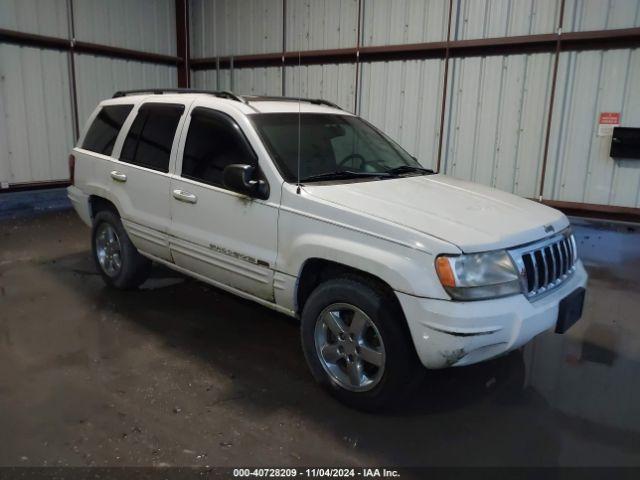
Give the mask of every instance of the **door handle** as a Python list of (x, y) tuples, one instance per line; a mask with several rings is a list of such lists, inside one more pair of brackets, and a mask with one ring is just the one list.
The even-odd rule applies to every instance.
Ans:
[(125, 174), (115, 170), (110, 172), (110, 174), (111, 178), (115, 181), (122, 182), (126, 182), (127, 178), (126, 174)]
[(197, 202), (197, 198), (194, 194), (178, 189), (172, 191), (172, 193), (174, 198), (180, 201), (187, 203), (195, 204)]

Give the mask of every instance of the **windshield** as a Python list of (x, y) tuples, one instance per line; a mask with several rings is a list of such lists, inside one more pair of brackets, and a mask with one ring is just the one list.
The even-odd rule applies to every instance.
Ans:
[(409, 167), (422, 168), (418, 162), (394, 142), (362, 119), (353, 116), (328, 114), (296, 113), (268, 113), (251, 115), (252, 120), (280, 171), (288, 182), (295, 182), (297, 178), (298, 138), (298, 129), (300, 125), (300, 180), (321, 180), (324, 174), (328, 178), (332, 173), (341, 172), (359, 173), (363, 176), (385, 173), (399, 167)]

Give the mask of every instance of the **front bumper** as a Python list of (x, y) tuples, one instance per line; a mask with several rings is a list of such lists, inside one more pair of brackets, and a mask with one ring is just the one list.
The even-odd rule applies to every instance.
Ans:
[(577, 261), (575, 273), (555, 290), (542, 298), (531, 302), (522, 295), (517, 295), (496, 299), (468, 302), (461, 302), (417, 297), (397, 292), (398, 298), (405, 314), (416, 350), (421, 361), (425, 367), (435, 369), (447, 367), (468, 365), (490, 359), (520, 347), (542, 332), (554, 328), (557, 320), (560, 301), (577, 288), (586, 286), (587, 274), (581, 262)]

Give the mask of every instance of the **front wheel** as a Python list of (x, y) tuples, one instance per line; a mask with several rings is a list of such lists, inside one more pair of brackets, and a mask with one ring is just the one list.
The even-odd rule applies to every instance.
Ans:
[(325, 281), (313, 291), (305, 305), (302, 314), (302, 343), (306, 359), (315, 378), (333, 395), (345, 404), (362, 410), (375, 411), (392, 405), (406, 396), (407, 391), (417, 384), (422, 377), (422, 371), (404, 322), (403, 314), (392, 294), (366, 281), (355, 278), (339, 278)]

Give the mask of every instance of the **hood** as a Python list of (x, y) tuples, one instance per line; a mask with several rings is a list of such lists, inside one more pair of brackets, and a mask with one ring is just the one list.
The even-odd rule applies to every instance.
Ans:
[(568, 226), (568, 220), (561, 212), (538, 203), (499, 190), (437, 174), (437, 175), (405, 177), (385, 180), (319, 185), (309, 184), (304, 187), (309, 194), (325, 201), (429, 235), (454, 244), (464, 252), (475, 252), (512, 247), (534, 241), (560, 231)]

